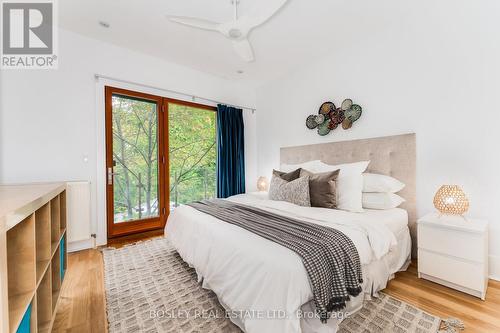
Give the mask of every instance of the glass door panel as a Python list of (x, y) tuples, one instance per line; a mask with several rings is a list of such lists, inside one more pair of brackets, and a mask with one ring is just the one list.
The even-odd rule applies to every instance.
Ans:
[(164, 211), (162, 201), (164, 199), (161, 180), (163, 174), (162, 170), (164, 157), (162, 151), (163, 147), (160, 126), (162, 119), (162, 98), (113, 88), (107, 87), (106, 94), (107, 169), (106, 173), (108, 189), (107, 193), (108, 231), (109, 237), (135, 232), (145, 231), (161, 226), (162, 221), (161, 216)]
[(158, 126), (157, 107), (156, 102), (144, 101), (114, 94), (112, 98), (113, 112), (113, 164), (114, 200), (114, 222), (119, 223), (159, 216), (158, 195), (158, 139), (157, 130)]
[(216, 197), (216, 115), (215, 108), (198, 106), (188, 103), (168, 102), (169, 162), (169, 185), (170, 199), (169, 207), (171, 211), (179, 205), (199, 200)]

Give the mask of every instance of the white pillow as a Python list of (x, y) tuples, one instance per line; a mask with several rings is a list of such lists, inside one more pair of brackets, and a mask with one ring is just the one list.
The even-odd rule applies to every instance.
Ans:
[(370, 209), (376, 209), (383, 210), (396, 208), (404, 202), (405, 202), (405, 199), (398, 195), (393, 193), (362, 193), (362, 204), (363, 208)]
[(341, 170), (339, 176), (350, 174), (362, 174), (367, 168), (370, 162), (371, 161), (364, 161), (334, 165), (330, 165), (319, 161), (319, 163), (316, 163), (315, 166), (317, 170), (313, 172), (323, 172), (334, 171), (339, 169)]
[(340, 172), (336, 182), (337, 198), (337, 209), (353, 212), (363, 212), (362, 200), (363, 180), (362, 174), (369, 165), (370, 161), (363, 161), (336, 165), (329, 165), (321, 162), (315, 166), (319, 169), (315, 172), (326, 172), (340, 169)]
[(280, 171), (286, 172), (290, 172), (295, 170), (299, 168), (303, 168), (311, 172), (316, 173), (326, 172), (333, 171), (340, 169), (343, 174), (359, 173), (363, 173), (369, 165), (370, 161), (364, 161), (334, 165), (330, 165), (323, 162), (319, 160), (314, 160), (310, 161), (297, 164), (281, 164)]
[(320, 159), (292, 165), (286, 164), (282, 164), (280, 169), (284, 172), (289, 172), (297, 169), (298, 168), (303, 168), (310, 172), (317, 173), (333, 171), (340, 169), (339, 178), (338, 176), (336, 186), (337, 194), (337, 209), (353, 212), (363, 212), (362, 200), (363, 180), (362, 174), (368, 166), (371, 161), (364, 161), (334, 165), (330, 165), (320, 161)]
[(295, 170), (299, 168), (302, 168), (314, 173), (318, 173), (317, 169), (321, 167), (324, 163), (319, 160), (312, 160), (314, 161), (310, 161), (298, 164), (282, 164), (280, 167), (280, 171), (287, 173)]
[(364, 212), (362, 204), (362, 197), (363, 179), (362, 174), (350, 174), (342, 176), (340, 174), (336, 181), (337, 201), (337, 209), (343, 210), (351, 212)]
[(363, 192), (376, 193), (396, 193), (402, 190), (405, 186), (405, 184), (394, 178), (386, 175), (367, 173), (363, 174), (364, 181)]

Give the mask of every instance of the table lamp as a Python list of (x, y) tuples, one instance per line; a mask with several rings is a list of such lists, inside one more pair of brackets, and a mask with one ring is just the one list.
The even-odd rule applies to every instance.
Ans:
[(434, 200), (434, 205), (437, 210), (442, 214), (457, 215), (462, 215), (468, 211), (469, 207), (469, 202), (465, 194), (459, 185), (442, 185), (439, 189), (435, 195)]
[(257, 189), (260, 191), (266, 191), (268, 187), (268, 181), (266, 177), (262, 176), (258, 178), (257, 183)]

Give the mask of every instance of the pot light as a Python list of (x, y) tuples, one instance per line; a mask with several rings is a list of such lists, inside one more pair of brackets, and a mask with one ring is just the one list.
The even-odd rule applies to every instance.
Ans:
[(104, 21), (99, 21), (98, 24), (102, 27), (106, 28), (110, 28), (110, 24)]

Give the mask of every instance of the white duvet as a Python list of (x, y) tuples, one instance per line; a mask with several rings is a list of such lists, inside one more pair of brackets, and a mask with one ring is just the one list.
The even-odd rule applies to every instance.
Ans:
[[(302, 305), (310, 301), (313, 295), (306, 271), (299, 256), (291, 250), (236, 226), (230, 224), (186, 206), (180, 206), (170, 214), (166, 228), (167, 237), (185, 261), (196, 270), (205, 287), (214, 291), (225, 308), (232, 310), (231, 315), (240, 315), (235, 321), (245, 332), (252, 333), (288, 333), (301, 332), (300, 319), (297, 314)], [(272, 201), (260, 196), (245, 194), (227, 199), (303, 220), (332, 227), (343, 232), (352, 240), (356, 247), (363, 265), (381, 258), (397, 245), (395, 234), (383, 223), (374, 223), (368, 215), (321, 208), (302, 207), (282, 201)]]

